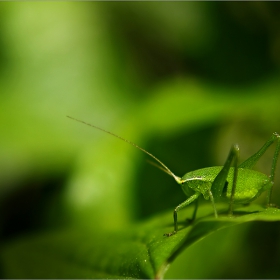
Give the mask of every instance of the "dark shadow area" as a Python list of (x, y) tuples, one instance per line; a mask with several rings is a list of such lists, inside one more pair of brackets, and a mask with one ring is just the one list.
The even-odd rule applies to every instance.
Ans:
[[(52, 207), (59, 208), (56, 204), (59, 200), (62, 192), (65, 179), (65, 176), (61, 175), (61, 177), (53, 177), (43, 180), (30, 180), (10, 194), (5, 198), (0, 207), (1, 217), (1, 240), (7, 240), (26, 233), (38, 230), (44, 227), (47, 219), (46, 215)], [(57, 213), (58, 217), (59, 213)]]
[[(213, 155), (211, 147), (215, 137), (218, 125), (206, 127), (200, 130), (196, 130), (185, 133), (183, 132), (169, 139), (163, 139), (155, 136), (148, 144), (146, 148), (170, 168), (172, 172), (178, 176), (182, 176), (186, 173), (201, 168), (214, 165)], [(137, 218), (144, 218), (167, 209), (173, 209), (187, 198), (178, 184), (174, 180), (174, 179), (155, 167), (143, 161), (143, 166), (139, 168), (139, 172), (136, 176), (135, 180), (137, 183), (135, 195), (138, 203), (138, 213)], [(188, 207), (194, 207), (193, 204)], [(201, 199), (202, 204), (203, 199)]]

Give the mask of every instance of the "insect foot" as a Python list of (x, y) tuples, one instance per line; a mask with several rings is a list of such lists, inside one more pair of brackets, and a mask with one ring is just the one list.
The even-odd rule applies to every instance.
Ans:
[(187, 218), (186, 221), (188, 224), (192, 224), (195, 220), (196, 219), (191, 218)]
[(175, 232), (177, 231), (175, 231), (168, 233), (164, 234), (164, 236), (170, 237), (171, 236), (177, 233)]

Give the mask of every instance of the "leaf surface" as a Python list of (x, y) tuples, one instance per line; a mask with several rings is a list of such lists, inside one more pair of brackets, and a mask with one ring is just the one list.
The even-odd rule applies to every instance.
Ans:
[(173, 230), (172, 216), (170, 212), (159, 215), (141, 223), (131, 224), (122, 230), (108, 233), (94, 232), (87, 230), (63, 230), (29, 236), (12, 242), (4, 247), (1, 254), (2, 266), (5, 278), (163, 278), (165, 272), (170, 264), (178, 255), (181, 251), (212, 233), (221, 229), (246, 222), (259, 221), (267, 222), (280, 221), (280, 210), (275, 208), (263, 209), (260, 205), (255, 205), (239, 208), (234, 217), (226, 216), (226, 205), (218, 205), (220, 215), (218, 219), (213, 218), (211, 205), (205, 204), (199, 208), (198, 218), (192, 225), (182, 218), (191, 215), (192, 207), (180, 212), (179, 232), (169, 238), (162, 235)]

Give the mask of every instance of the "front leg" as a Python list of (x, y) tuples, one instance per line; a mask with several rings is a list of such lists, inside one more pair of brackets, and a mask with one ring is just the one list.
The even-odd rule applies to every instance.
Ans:
[(178, 230), (177, 218), (177, 214), (180, 210), (184, 208), (198, 198), (200, 194), (201, 193), (197, 192), (195, 194), (190, 197), (182, 203), (177, 206), (174, 210), (173, 214), (174, 220), (174, 231), (169, 233), (163, 235), (169, 237), (175, 234)]

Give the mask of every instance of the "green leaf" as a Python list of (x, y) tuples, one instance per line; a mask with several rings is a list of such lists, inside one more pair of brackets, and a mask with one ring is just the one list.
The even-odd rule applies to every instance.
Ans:
[(214, 219), (211, 205), (207, 204), (200, 206), (197, 220), (192, 225), (184, 219), (192, 214), (192, 206), (180, 213), (179, 232), (169, 238), (162, 235), (173, 230), (172, 212), (161, 214), (141, 223), (128, 225), (124, 230), (107, 233), (97, 232), (88, 230), (76, 229), (63, 230), (25, 237), (6, 245), (1, 252), (2, 269), (4, 274), (2, 276), (6, 278), (162, 278), (171, 262), (186, 248), (217, 230), (247, 222), (258, 221), (269, 222), (280, 221), (280, 210), (275, 208), (264, 209), (258, 205), (254, 205), (238, 208), (234, 217), (227, 217), (226, 212), (227, 206), (222, 204), (218, 205), (220, 215), (218, 219)]

